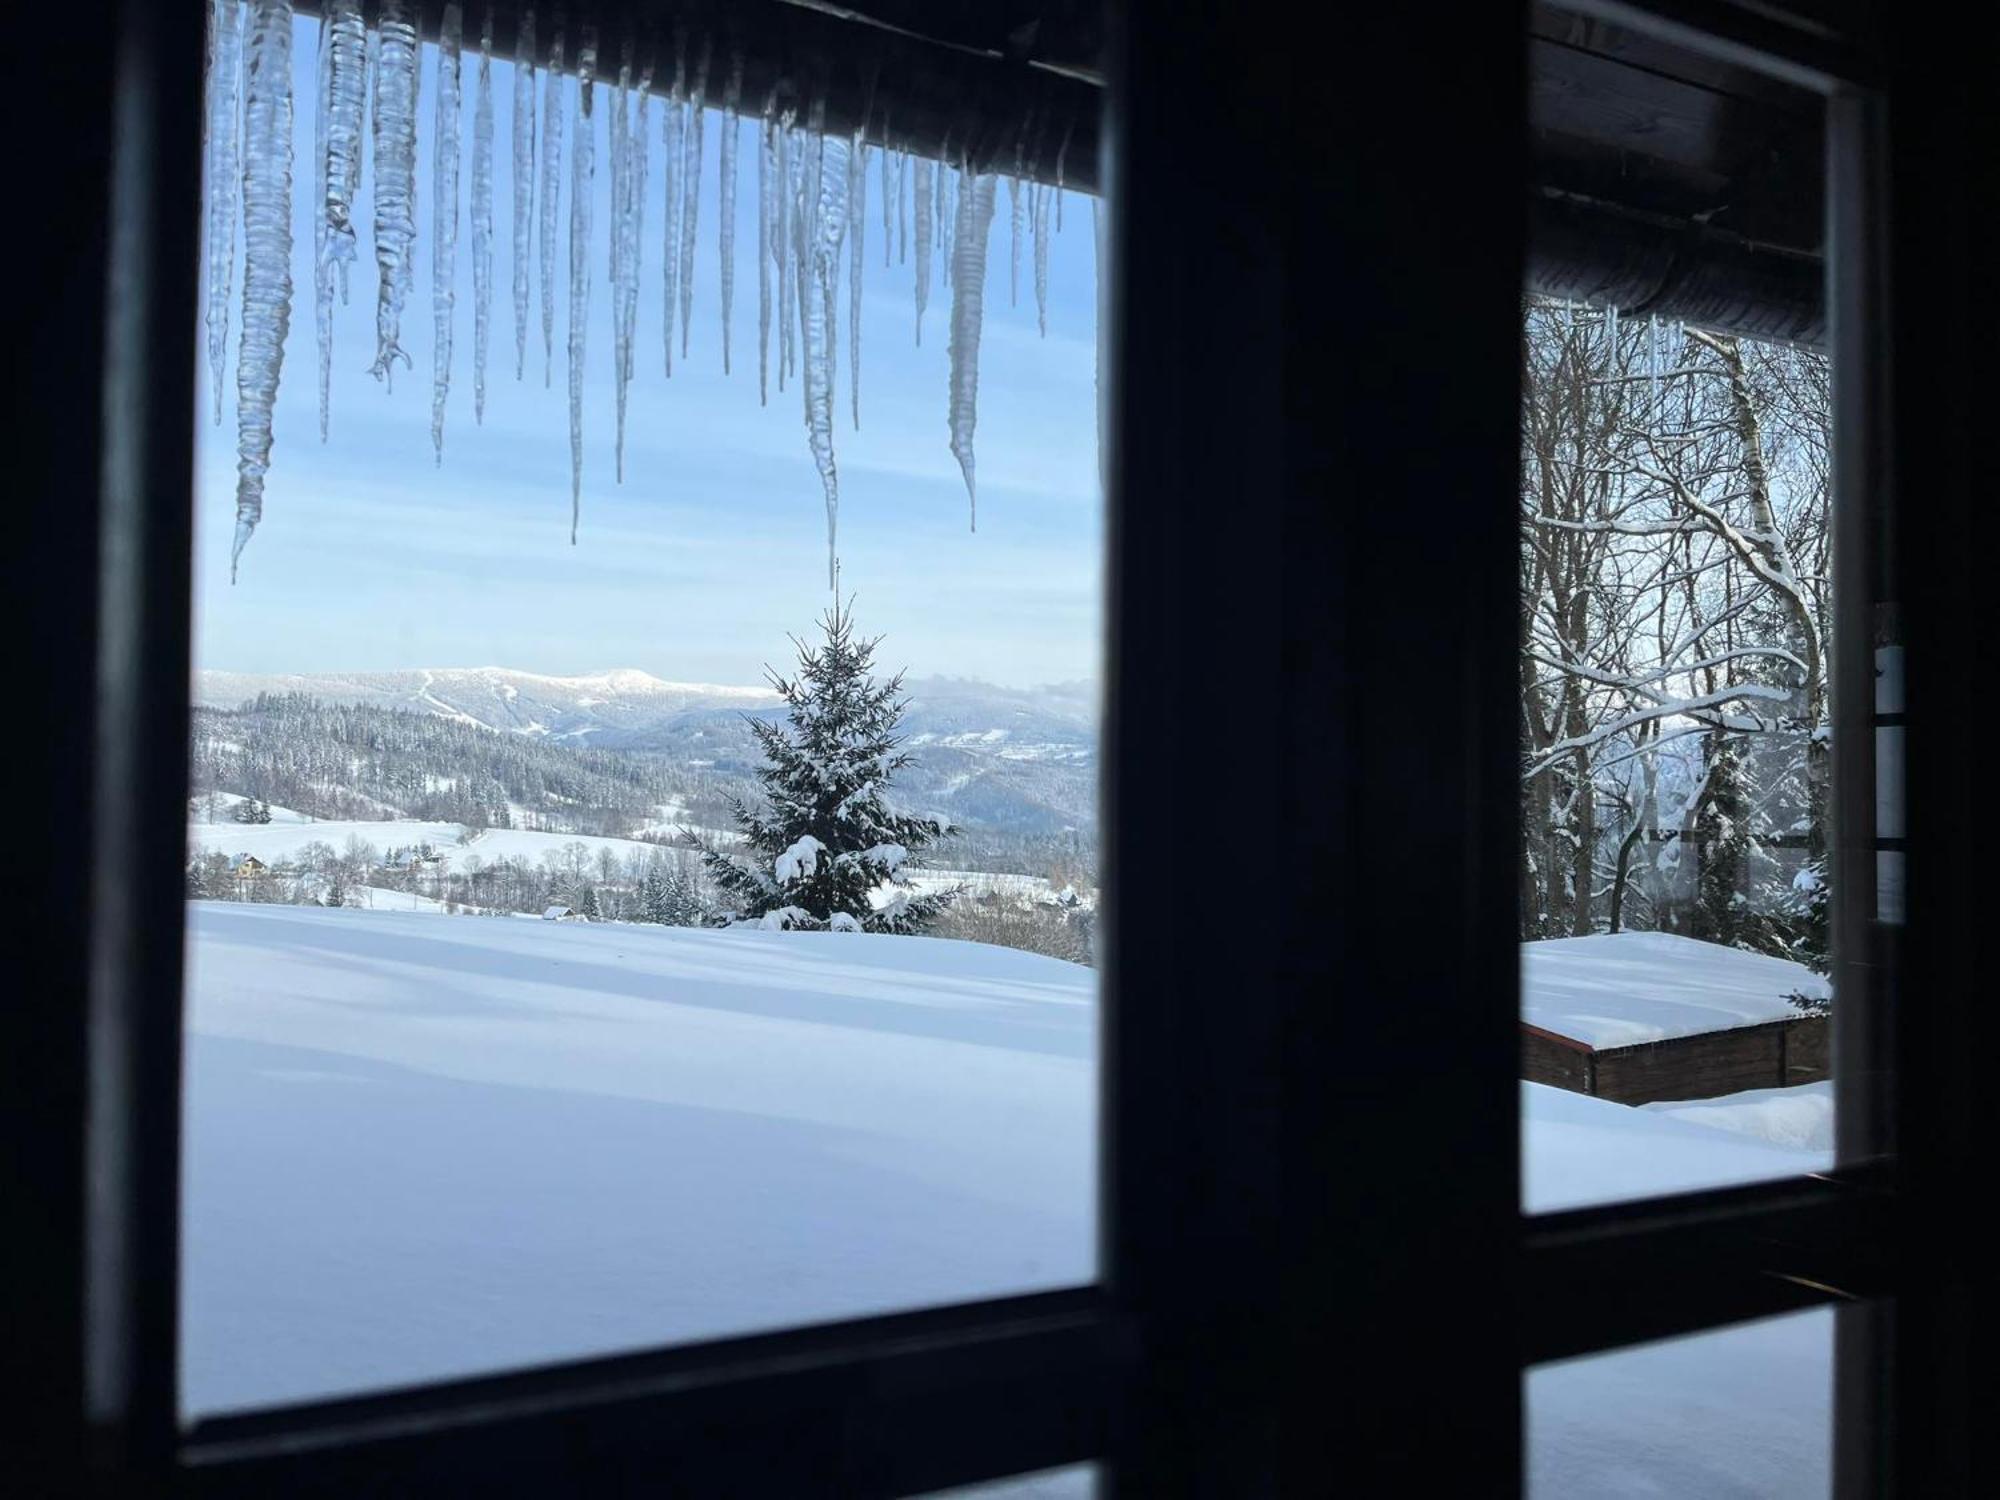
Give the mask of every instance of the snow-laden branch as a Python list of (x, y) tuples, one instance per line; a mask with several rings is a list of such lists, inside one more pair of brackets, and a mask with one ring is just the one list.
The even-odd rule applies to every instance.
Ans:
[[(1547, 747), (1524, 771), (1523, 780), (1531, 780), (1577, 750), (1586, 749), (1633, 728), (1658, 719), (1688, 716), (1719, 708), (1732, 701), (1744, 700), (1789, 703), (1793, 695), (1790, 690), (1761, 684), (1738, 684), (1712, 693), (1661, 702), (1608, 721), (1580, 734), (1564, 738)], [(1761, 726), (1762, 721), (1746, 720), (1745, 725)]]

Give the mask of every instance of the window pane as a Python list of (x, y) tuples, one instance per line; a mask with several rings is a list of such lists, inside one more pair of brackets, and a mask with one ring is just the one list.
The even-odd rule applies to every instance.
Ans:
[[(194, 1414), (1089, 1281), (1095, 1269), (1097, 705), (1102, 520), (1095, 429), (1095, 255), (1088, 199), (868, 149), (761, 117), (762, 97), (730, 115), (726, 67), (708, 75), (705, 108), (619, 89), (622, 37), (599, 37), (593, 86), (463, 50), (456, 199), (437, 200), (451, 80), (435, 44), (417, 48), (414, 249), (395, 230), (397, 47), (344, 29), (352, 6), (284, 27), (250, 6), (243, 66), (212, 69), (211, 151), (240, 150), (210, 238), (222, 362), (218, 409), (202, 338), (184, 1194), (183, 1400)], [(258, 414), (287, 267), (292, 286), (260, 521), (246, 525), (264, 438)], [(318, 217), (328, 193), (352, 207), (353, 245)], [(330, 335), (323, 443), (316, 344)], [(320, 112), (362, 82), (366, 113)], [(291, 147), (289, 204), (268, 164)], [(980, 513), (968, 527), (975, 413)], [(985, 294), (973, 409), (974, 298)], [(454, 215), (455, 261), (432, 286)]]
[(1081, 1464), (932, 1493), (932, 1500), (1091, 1500), (1097, 1493), (1099, 1465)]
[[(1527, 1202), (1540, 1208), (1812, 1171), (1831, 1162), (1832, 856), (1828, 835), (1835, 755), (1872, 754), (1869, 746), (1834, 742), (1830, 358), (1822, 346), (1820, 101), (1766, 79), (1604, 27), (1581, 48), (1537, 47), (1540, 170), (1551, 193), (1604, 191), (1604, 205), (1542, 212), (1524, 321), (1521, 433), (1521, 1007)], [(1624, 88), (1669, 116), (1706, 120), (1702, 143), (1622, 136), (1603, 101)], [(1750, 238), (1772, 251), (1761, 281), (1731, 257)], [(1660, 272), (1661, 225), (1686, 227)]]
[(1533, 1369), (1526, 1377), (1529, 1493), (1538, 1499), (1699, 1496), (1709, 1500), (1810, 1500), (1830, 1493), (1833, 1312), (1819, 1310)]

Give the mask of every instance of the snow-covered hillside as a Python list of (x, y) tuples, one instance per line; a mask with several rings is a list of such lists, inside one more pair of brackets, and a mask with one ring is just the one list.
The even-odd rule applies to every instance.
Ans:
[(263, 694), (304, 693), (321, 701), (431, 713), (502, 730), (557, 736), (642, 727), (688, 709), (762, 707), (776, 702), (776, 694), (766, 687), (668, 682), (632, 668), (565, 677), (494, 667), (397, 670), (353, 673), (261, 674), (206, 670), (196, 673), (192, 702), (203, 707), (234, 708)]
[[(1018, 951), (931, 939), (568, 924), (408, 913), (192, 903), (182, 1363), (188, 1408), (206, 1412), (875, 1311), (1078, 1283), (1094, 1274), (1097, 1019), (1090, 971)], [(1535, 1488), (1550, 1494), (1814, 1494), (1826, 1485), (1828, 1323), (1816, 1315), (1532, 1375), (1529, 1383)], [(1584, 1097), (1524, 1085), (1524, 1147), (1531, 1209), (1816, 1170), (1827, 1158)]]
[[(690, 773), (726, 792), (749, 793), (751, 774), (761, 759), (744, 715), (774, 713), (779, 697), (768, 687), (667, 682), (630, 668), (569, 678), (487, 667), (314, 674), (196, 673), (192, 701), (209, 712), (237, 710), (260, 695), (303, 695), (319, 703), (421, 714), (563, 748), (628, 753)], [(928, 678), (905, 682), (908, 709), (899, 728), (915, 760), (897, 777), (898, 796), (909, 809), (941, 812), (965, 828), (1015, 836), (1093, 835), (1097, 819), (1097, 702), (1092, 690), (1075, 684), (1020, 690), (960, 679)], [(230, 720), (212, 730), (220, 738), (232, 737)], [(446, 776), (464, 773), (463, 765), (442, 767)]]
[(188, 1406), (212, 1410), (790, 1323), (1083, 1282), (1093, 1274), (1095, 1008), (1089, 971), (1019, 951), (916, 938), (731, 932), (198, 903), (191, 911), (184, 1363)]
[[(516, 829), (475, 830), (444, 822), (344, 820), (309, 821), (294, 815), (281, 819), (274, 808), (272, 823), (244, 825), (228, 821), (190, 823), (189, 848), (232, 855), (250, 854), (270, 865), (291, 861), (310, 843), (324, 843), (339, 851), (354, 837), (384, 853), (391, 849), (430, 845), (446, 870), (461, 874), (475, 859), (490, 865), (504, 859), (536, 864), (574, 844), (582, 845), (593, 859), (606, 850), (621, 860), (635, 854), (645, 857), (660, 847), (638, 840)], [(726, 829), (704, 829), (700, 833), (714, 843), (733, 844), (740, 836)]]

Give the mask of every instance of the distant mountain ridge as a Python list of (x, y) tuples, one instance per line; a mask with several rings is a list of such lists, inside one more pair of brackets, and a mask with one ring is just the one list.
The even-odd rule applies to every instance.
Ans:
[(566, 677), (493, 667), (267, 675), (204, 670), (195, 675), (193, 702), (202, 707), (235, 708), (263, 693), (304, 693), (325, 702), (435, 713), (502, 731), (572, 738), (642, 728), (690, 709), (747, 709), (775, 704), (777, 696), (768, 688), (664, 681), (634, 668)]
[[(499, 732), (560, 741), (584, 749), (652, 754), (747, 789), (760, 756), (745, 716), (772, 713), (780, 700), (769, 687), (668, 682), (632, 668), (568, 677), (484, 667), (302, 674), (197, 673), (192, 697), (199, 708), (235, 709), (263, 694), (304, 694), (320, 701), (434, 715)], [(1077, 683), (1015, 690), (963, 678), (910, 679), (904, 686), (911, 705), (901, 728), (915, 763), (898, 779), (898, 791), (910, 807), (936, 810), (965, 825), (1022, 835), (1057, 835), (1069, 829), (1093, 834), (1096, 825), (1097, 703), (1094, 689)]]

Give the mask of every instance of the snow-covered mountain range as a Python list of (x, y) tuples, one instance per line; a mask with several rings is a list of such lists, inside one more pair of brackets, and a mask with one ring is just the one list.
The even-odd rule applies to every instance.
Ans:
[(261, 694), (304, 693), (325, 702), (433, 713), (498, 730), (576, 739), (649, 726), (688, 709), (742, 709), (768, 706), (777, 700), (769, 688), (668, 682), (631, 668), (564, 678), (496, 667), (306, 674), (256, 674), (203, 670), (195, 675), (193, 702), (202, 707), (235, 708)]
[[(300, 674), (197, 673), (192, 700), (200, 708), (235, 709), (263, 694), (305, 694), (324, 702), (430, 714), (502, 732), (562, 742), (581, 748), (651, 753), (729, 779), (748, 778), (760, 758), (744, 716), (774, 712), (779, 700), (770, 687), (669, 682), (633, 668), (565, 677), (494, 667)], [(896, 784), (910, 805), (936, 809), (969, 826), (1036, 834), (1095, 829), (1098, 703), (1093, 689), (1076, 683), (1018, 690), (966, 679), (932, 677), (906, 682), (905, 744), (916, 759)]]

